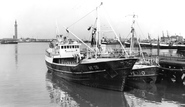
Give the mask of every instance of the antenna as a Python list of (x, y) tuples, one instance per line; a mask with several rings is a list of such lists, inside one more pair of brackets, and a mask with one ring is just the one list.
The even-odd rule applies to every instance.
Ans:
[(139, 16), (134, 13), (126, 16), (124, 17), (132, 16), (133, 17), (132, 28), (135, 23), (135, 18)]
[[(134, 36), (135, 30), (134, 26), (135, 22), (135, 18), (139, 16), (133, 13), (132, 15), (128, 15), (125, 17), (130, 16), (132, 16), (133, 20), (131, 28), (131, 33), (132, 33), (130, 47), (130, 55), (132, 51), (134, 46), (134, 45), (133, 41), (134, 43)], [(142, 50), (141, 46), (136, 36), (137, 41), (139, 46), (140, 52), (144, 60), (145, 60)]]
[(59, 31), (57, 19), (56, 21), (56, 36), (59, 35)]
[(131, 29), (132, 36), (131, 37), (130, 50), (130, 54), (131, 54), (133, 49), (134, 43), (133, 44), (134, 40), (134, 35), (135, 31), (134, 27), (135, 21), (135, 17), (139, 17), (137, 15), (133, 13), (134, 14), (128, 15), (125, 17), (130, 16), (132, 16), (133, 19)]

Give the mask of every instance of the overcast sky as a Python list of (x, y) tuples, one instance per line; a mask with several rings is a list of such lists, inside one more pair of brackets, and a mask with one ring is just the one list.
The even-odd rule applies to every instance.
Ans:
[[(162, 30), (166, 36), (167, 30), (170, 36), (175, 34), (182, 35), (185, 39), (185, 15), (184, 11), (185, 9), (185, 5), (183, 0), (0, 0), (0, 38), (11, 38), (14, 34), (14, 26), (15, 20), (17, 20), (18, 26), (18, 38), (34, 37), (35, 38), (54, 38), (56, 34), (56, 24), (58, 27), (59, 33), (63, 34), (67, 33), (64, 30), (63, 26), (69, 26), (76, 21), (92, 10), (102, 2), (107, 14), (108, 14), (111, 23), (117, 34), (121, 35), (121, 37), (126, 38), (130, 32), (131, 22), (132, 24), (132, 17), (128, 15), (135, 14), (139, 17), (136, 18), (137, 23), (136, 24), (136, 34), (143, 38), (147, 38), (149, 32), (152, 38), (157, 38), (158, 36), (162, 37)], [(93, 24), (94, 19), (93, 15), (91, 15), (68, 29), (72, 30), (76, 34), (83, 39), (88, 39), (88, 35), (86, 28)]]

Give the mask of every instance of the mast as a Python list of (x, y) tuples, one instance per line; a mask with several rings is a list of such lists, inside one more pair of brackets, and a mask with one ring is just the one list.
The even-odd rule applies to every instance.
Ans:
[(57, 20), (56, 22), (56, 36), (60, 35), (59, 34), (59, 30)]
[(132, 33), (131, 37), (130, 50), (130, 56), (132, 54), (134, 47), (134, 36), (135, 28), (134, 30), (135, 18), (135, 14), (133, 14), (133, 20), (131, 28), (131, 33)]
[(99, 14), (99, 9), (102, 4), (103, 6), (103, 2), (101, 2), (101, 4), (97, 7), (96, 8), (96, 23), (97, 21), (96, 26), (96, 33), (95, 31), (96, 35), (95, 33), (96, 39), (96, 50), (95, 57), (97, 60), (98, 48), (100, 45), (100, 27)]
[(131, 27), (131, 33), (132, 33), (131, 37), (130, 50), (130, 56), (132, 54), (134, 47), (134, 39), (133, 41), (134, 37), (134, 29), (135, 28)]
[(164, 32), (162, 30), (162, 36), (164, 39)]
[[(132, 53), (134, 50), (134, 35), (135, 31), (134, 27), (135, 21), (135, 16), (137, 15), (133, 14), (132, 17), (133, 15), (133, 22), (131, 28), (131, 33), (132, 33), (130, 47), (130, 55), (132, 55)], [(137, 37), (136, 36), (136, 40), (138, 44), (141, 56), (142, 56), (143, 60), (145, 60), (145, 57), (144, 57), (140, 43)]]
[(99, 23), (99, 19), (98, 6), (96, 9), (96, 15), (97, 13), (96, 18), (97, 23), (96, 24), (97, 27), (96, 30), (97, 28), (96, 33), (96, 50), (95, 57), (97, 60), (97, 54), (98, 50), (97, 46), (98, 48), (98, 44), (99, 34), (99, 30), (100, 30), (98, 25)]
[(169, 34), (167, 29), (167, 36), (169, 40)]
[(105, 17), (108, 23), (116, 37), (121, 46), (124, 51), (126, 56), (129, 57), (129, 56), (121, 41), (118, 35), (117, 35), (110, 22), (107, 18), (108, 17)]
[(160, 50), (159, 51), (160, 47), (159, 40), (159, 36), (158, 36), (157, 49), (157, 55), (159, 58), (159, 54)]
[[(97, 45), (96, 46), (96, 51), (94, 50), (85, 43), (82, 41), (84, 40), (82, 40), (77, 36), (69, 30), (69, 27), (70, 27), (78, 22), (84, 18), (95, 10), (94, 8), (93, 10), (80, 19), (68, 27), (63, 27), (66, 29), (67, 33), (70, 33), (74, 36), (79, 40), (87, 47), (93, 52), (95, 52), (96, 56), (95, 56), (97, 59)], [(97, 39), (99, 37), (96, 35), (99, 35), (99, 28), (97, 32), (97, 29), (96, 27), (100, 28), (98, 27), (100, 26), (93, 27), (92, 26), (88, 28), (89, 31), (92, 27), (93, 28), (92, 33), (93, 31), (92, 35), (93, 33), (92, 37), (95, 36), (96, 36)], [(100, 6), (104, 3), (100, 2), (102, 3), (97, 7), (96, 6), (96, 10), (98, 10), (99, 7), (100, 9)], [(98, 12), (97, 12), (97, 16), (95, 24), (99, 21), (97, 21), (98, 19)], [(96, 45), (97, 43), (97, 42), (96, 40)], [(93, 37), (93, 39), (94, 39), (94, 38)]]

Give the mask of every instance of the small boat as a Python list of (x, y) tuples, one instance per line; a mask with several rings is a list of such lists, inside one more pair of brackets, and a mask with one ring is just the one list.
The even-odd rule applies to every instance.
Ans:
[(139, 81), (147, 83), (155, 83), (157, 78), (157, 72), (158, 68), (154, 65), (144, 65), (140, 64), (142, 65), (136, 63), (133, 68), (131, 72), (128, 76), (128, 80), (131, 81), (129, 80)]
[(1, 40), (1, 44), (18, 44), (18, 39), (9, 38), (5, 38)]
[[(135, 36), (134, 33), (135, 35), (135, 30), (134, 26), (135, 22), (135, 15), (133, 15), (133, 23), (131, 29), (131, 34), (132, 32), (131, 39), (130, 51), (129, 53), (130, 57), (134, 57), (139, 59), (135, 64), (132, 69), (132, 70), (129, 74), (128, 79), (127, 77), (128, 81), (127, 81), (129, 84), (129, 81), (139, 81), (147, 83), (155, 83), (157, 78), (157, 74), (158, 66), (159, 66), (156, 59), (155, 60), (151, 58), (146, 58), (142, 51), (142, 49), (139, 42)], [(134, 46), (139, 46), (139, 55), (137, 55), (133, 52), (135, 52), (134, 48), (136, 47)]]
[[(46, 49), (45, 60), (47, 67), (51, 72), (55, 72), (55, 74), (64, 79), (70, 81), (84, 85), (106, 89), (108, 89), (118, 91), (123, 91), (126, 79), (137, 59), (135, 58), (108, 58), (98, 57), (102, 54), (96, 50), (98, 50), (98, 46), (102, 46), (99, 44), (97, 46), (97, 42), (98, 43), (101, 43), (96, 41), (96, 47), (94, 49), (90, 47), (86, 44), (77, 36), (68, 29), (67, 28), (66, 31), (74, 36), (85, 45), (88, 49), (90, 54), (85, 55), (80, 52), (81, 48), (81, 43), (67, 38), (67, 36), (60, 35), (50, 43), (48, 48)], [(92, 31), (92, 35), (97, 38), (98, 37), (100, 37), (99, 29), (98, 26), (94, 26)], [(96, 10), (98, 10), (102, 4), (95, 9)], [(98, 22), (98, 17), (96, 17), (96, 21), (94, 22)]]

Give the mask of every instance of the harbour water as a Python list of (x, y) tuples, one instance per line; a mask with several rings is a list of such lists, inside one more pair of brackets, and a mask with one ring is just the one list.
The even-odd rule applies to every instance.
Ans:
[[(134, 83), (132, 88), (130, 86), (123, 92), (119, 92), (88, 87), (69, 82), (57, 77), (57, 76), (48, 72), (46, 67), (44, 58), (45, 50), (49, 43), (18, 43), (20, 44), (0, 45), (0, 66), (0, 107), (185, 107), (185, 86), (183, 85), (167, 83), (165, 81), (159, 84), (154, 84)], [(167, 52), (170, 50), (162, 50)], [(173, 49), (171, 53), (174, 53)], [(151, 51), (156, 51), (155, 49)]]

